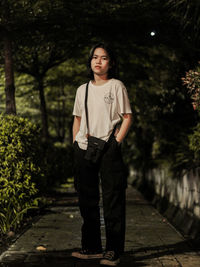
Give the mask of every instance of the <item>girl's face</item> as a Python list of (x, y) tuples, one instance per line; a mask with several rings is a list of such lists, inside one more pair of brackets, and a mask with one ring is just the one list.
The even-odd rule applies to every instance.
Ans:
[(94, 74), (95, 76), (95, 74), (99, 76), (107, 75), (108, 71), (110, 66), (109, 65), (110, 60), (108, 55), (106, 51), (102, 48), (96, 48), (93, 54), (93, 56), (91, 62), (91, 68)]

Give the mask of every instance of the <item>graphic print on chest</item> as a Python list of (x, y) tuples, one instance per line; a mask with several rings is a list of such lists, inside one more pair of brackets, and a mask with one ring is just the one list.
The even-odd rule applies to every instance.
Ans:
[(111, 92), (107, 92), (104, 96), (104, 99), (105, 103), (110, 104), (112, 104), (114, 101), (114, 96)]

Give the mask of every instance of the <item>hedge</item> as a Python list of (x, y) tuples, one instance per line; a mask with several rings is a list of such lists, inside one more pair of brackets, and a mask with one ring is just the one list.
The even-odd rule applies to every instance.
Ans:
[(0, 118), (0, 208), (0, 233), (4, 234), (11, 230), (15, 230), (19, 226), (23, 219), (24, 215), (31, 208), (36, 208), (38, 205), (38, 201), (36, 197), (38, 190), (35, 181), (39, 179), (43, 179), (44, 177), (39, 166), (40, 164), (40, 157), (39, 159), (41, 145), (40, 144), (40, 132), (36, 125), (32, 123), (27, 119), (11, 115), (1, 115)]

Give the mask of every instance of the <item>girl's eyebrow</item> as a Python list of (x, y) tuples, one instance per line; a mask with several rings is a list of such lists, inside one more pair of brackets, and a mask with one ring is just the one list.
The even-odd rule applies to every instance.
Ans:
[[(101, 57), (105, 57), (108, 58), (108, 56), (106, 55), (101, 55)], [(100, 56), (96, 54), (95, 54), (92, 56)]]

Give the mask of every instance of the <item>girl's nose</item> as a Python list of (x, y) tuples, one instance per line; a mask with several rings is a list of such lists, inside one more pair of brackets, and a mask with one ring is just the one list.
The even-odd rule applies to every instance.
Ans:
[(101, 58), (97, 58), (97, 63), (101, 63)]

